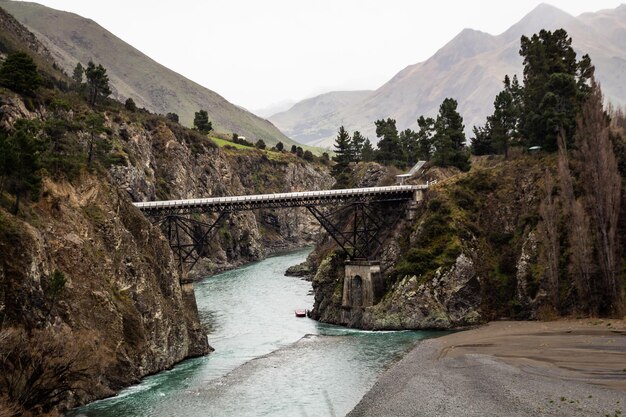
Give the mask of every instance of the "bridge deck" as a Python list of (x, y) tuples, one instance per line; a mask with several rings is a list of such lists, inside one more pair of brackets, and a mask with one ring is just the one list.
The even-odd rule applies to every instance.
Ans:
[(141, 202), (132, 203), (143, 212), (157, 214), (176, 213), (180, 214), (194, 212), (217, 212), (249, 210), (263, 208), (294, 207), (339, 203), (353, 200), (380, 201), (409, 200), (417, 191), (427, 189), (428, 185), (402, 185), (392, 186), (316, 191), (237, 196), (176, 200)]

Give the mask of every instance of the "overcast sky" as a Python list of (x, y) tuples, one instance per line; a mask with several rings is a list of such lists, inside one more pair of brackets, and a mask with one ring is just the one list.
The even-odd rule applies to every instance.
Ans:
[[(499, 35), (542, 2), (533, 0), (501, 1), (436, 0), (432, 1), (400, 0), (182, 0), (171, 1), (151, 0), (119, 0), (97, 1), (75, 0), (38, 0), (37, 2), (53, 8), (73, 12), (93, 20), (160, 63), (222, 95), (234, 103), (255, 110), (286, 100), (297, 100), (332, 90), (376, 89), (405, 67), (428, 58), (465, 27)], [(619, 6), (620, 0), (553, 0), (549, 3), (573, 15)]]

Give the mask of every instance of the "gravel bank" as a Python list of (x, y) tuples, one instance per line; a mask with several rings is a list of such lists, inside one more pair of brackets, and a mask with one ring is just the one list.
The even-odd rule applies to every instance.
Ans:
[(464, 416), (617, 416), (626, 415), (626, 321), (610, 320), (562, 320), (551, 322), (494, 322), (480, 328), (461, 332), (423, 342), (383, 375), (348, 416), (429, 416)]

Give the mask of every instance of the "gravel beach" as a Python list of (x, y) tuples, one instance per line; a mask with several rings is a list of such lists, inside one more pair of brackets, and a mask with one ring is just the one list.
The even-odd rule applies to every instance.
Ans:
[(384, 374), (348, 416), (378, 416), (382, 417), (403, 416), (481, 416), (626, 416), (626, 320), (612, 320), (586, 319), (582, 320), (561, 320), (549, 322), (494, 322), (478, 328), (424, 341)]

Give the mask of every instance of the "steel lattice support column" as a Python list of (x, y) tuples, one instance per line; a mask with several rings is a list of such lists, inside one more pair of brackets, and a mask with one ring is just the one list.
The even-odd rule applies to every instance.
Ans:
[(188, 216), (174, 215), (168, 215), (157, 219), (154, 224), (159, 226), (169, 242), (170, 246), (179, 265), (180, 270), (183, 276), (190, 271), (206, 250), (216, 227), (228, 213), (223, 211), (212, 223), (207, 223), (192, 219)]
[(395, 222), (403, 212), (401, 208), (391, 213), (387, 212), (384, 218), (378, 215), (373, 204), (366, 202), (354, 202), (335, 210), (323, 211), (315, 206), (307, 206), (307, 208), (334, 240), (348, 256), (351, 260), (371, 260), (377, 255), (382, 246), (383, 234), (391, 229)]

